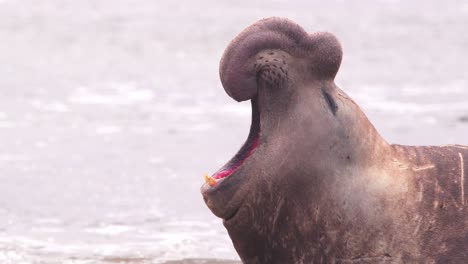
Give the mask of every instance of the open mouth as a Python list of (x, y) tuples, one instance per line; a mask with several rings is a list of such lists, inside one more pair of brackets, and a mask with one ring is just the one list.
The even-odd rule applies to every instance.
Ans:
[(206, 175), (205, 180), (210, 186), (214, 186), (221, 180), (231, 176), (235, 172), (255, 151), (258, 146), (259, 142), (260, 130), (260, 114), (257, 105), (257, 97), (252, 100), (252, 121), (249, 134), (247, 140), (240, 149), (230, 161), (214, 174), (211, 176)]

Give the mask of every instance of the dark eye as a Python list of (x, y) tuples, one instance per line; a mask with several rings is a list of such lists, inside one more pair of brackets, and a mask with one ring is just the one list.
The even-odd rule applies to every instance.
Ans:
[(337, 109), (338, 111), (338, 106), (333, 98), (325, 89), (326, 88), (322, 88), (322, 95), (324, 96), (325, 100), (327, 103), (329, 107), (333, 114), (334, 115), (336, 115)]

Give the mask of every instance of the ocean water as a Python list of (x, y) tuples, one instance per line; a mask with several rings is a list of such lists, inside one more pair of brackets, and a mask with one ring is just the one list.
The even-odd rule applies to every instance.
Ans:
[(463, 1), (361, 1), (357, 4), (346, 1), (245, 1), (142, 1), (0, 0), (0, 167), (0, 263), (10, 264), (29, 263), (239, 263), (238, 257), (221, 222), (205, 206), (199, 192), (203, 173), (213, 173), (236, 152), (247, 136), (250, 123), (250, 103), (236, 103), (223, 92), (218, 75), (219, 59), (228, 42), (245, 27), (262, 17), (285, 16), (297, 22), (310, 32), (324, 30), (332, 32), (342, 41), (344, 58), (336, 83), (357, 101), (380, 132), (389, 142), (415, 145), (468, 144), (468, 34), (468, 4)]

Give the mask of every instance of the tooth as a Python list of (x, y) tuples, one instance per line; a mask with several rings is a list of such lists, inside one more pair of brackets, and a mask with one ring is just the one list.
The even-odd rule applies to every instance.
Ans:
[(206, 183), (211, 186), (215, 186), (217, 184), (217, 180), (214, 178), (206, 174), (205, 173), (204, 178)]

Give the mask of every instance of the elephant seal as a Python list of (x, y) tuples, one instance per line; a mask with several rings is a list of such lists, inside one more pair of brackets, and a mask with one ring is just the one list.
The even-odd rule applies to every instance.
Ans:
[(204, 201), (215, 215), (221, 218), (243, 263), (468, 263), (468, 147), (456, 145), (446, 146), (406, 146), (389, 144), (379, 134), (356, 103), (337, 87), (333, 80), (341, 64), (342, 50), (337, 39), (330, 33), (307, 34), (300, 26), (286, 19), (268, 18), (257, 22), (240, 33), (227, 47), (220, 64), (220, 75), (223, 87), (232, 98), (238, 101), (252, 100), (252, 123), (248, 139), (237, 154), (214, 175), (205, 177), (207, 181), (201, 188)]

